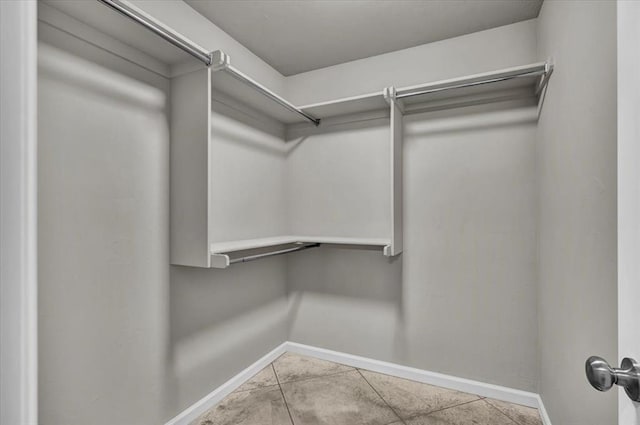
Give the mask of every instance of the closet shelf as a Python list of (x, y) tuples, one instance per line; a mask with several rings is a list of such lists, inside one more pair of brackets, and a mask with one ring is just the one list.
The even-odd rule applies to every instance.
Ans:
[(388, 110), (391, 97), (401, 106), (405, 114), (514, 99), (534, 98), (539, 101), (553, 70), (553, 65), (547, 61), (467, 76), (400, 88), (389, 87), (379, 91), (366, 94), (310, 104), (299, 107), (294, 105), (231, 66), (227, 55), (219, 50), (212, 53), (214, 74), (212, 87), (213, 93), (220, 92), (261, 113), (286, 125), (311, 122), (317, 126), (322, 119), (367, 112)]
[(315, 243), (345, 245), (372, 246), (376, 246), (383, 247), (389, 244), (391, 240), (384, 238), (367, 238), (345, 237), (304, 236), (277, 236), (273, 237), (254, 239), (212, 243), (210, 250), (211, 254), (227, 253), (246, 250), (296, 243)]
[(396, 89), (395, 98), (403, 104), (406, 113), (419, 112), (425, 109), (440, 109), (459, 105), (484, 103), (517, 98), (537, 98), (539, 101), (553, 71), (553, 65), (549, 62), (536, 63), (478, 74)]
[(338, 116), (380, 110), (387, 110), (389, 106), (384, 97), (384, 91), (382, 91), (362, 95), (349, 97), (306, 105), (300, 108), (323, 119)]
[(391, 242), (389, 239), (379, 238), (330, 237), (318, 236), (278, 236), (265, 238), (214, 243), (210, 246), (211, 260), (211, 266), (215, 268), (225, 268), (235, 263), (250, 261), (271, 256), (285, 254), (311, 248), (317, 247), (322, 244), (367, 247), (378, 248), (386, 252)]
[(391, 96), (402, 106), (404, 114), (417, 113), (426, 110), (434, 110), (460, 106), (520, 98), (540, 98), (554, 69), (550, 61), (531, 64), (467, 76), (443, 80), (395, 89), (391, 87), (377, 92), (334, 100), (305, 105), (301, 109), (324, 119), (337, 116), (388, 109), (388, 100)]
[(232, 66), (228, 55), (218, 49), (211, 54), (212, 60), (211, 70), (215, 73), (212, 79), (212, 91), (219, 91), (240, 101), (250, 107), (285, 124), (289, 124), (301, 122), (310, 122), (317, 126), (321, 122), (318, 118), (294, 105), (268, 88)]
[[(172, 60), (171, 85), (171, 219), (171, 263), (184, 266), (225, 268), (231, 264), (313, 248), (325, 244), (381, 249), (386, 257), (397, 256), (403, 252), (403, 186), (403, 116), (407, 114), (511, 100), (525, 100), (528, 105), (537, 99), (539, 114), (553, 66), (550, 62), (544, 62), (401, 88), (389, 87), (370, 93), (298, 107), (269, 88), (232, 66), (229, 56), (220, 50), (212, 52), (202, 47), (123, 0), (99, 0), (105, 4), (201, 62), (207, 67), (194, 69)], [(263, 133), (270, 140), (274, 138), (288, 141), (288, 126), (310, 123), (318, 127), (322, 118), (342, 117), (329, 123), (351, 120), (358, 113), (389, 117), (387, 134), (376, 133), (386, 139), (389, 166), (379, 172), (389, 172), (389, 180), (380, 186), (389, 196), (389, 222), (387, 239), (304, 236), (283, 236), (240, 241), (213, 242), (212, 238), (219, 223), (215, 220), (212, 205), (217, 202), (235, 198), (235, 193), (244, 190), (234, 181), (232, 197), (213, 176), (215, 171), (221, 172), (220, 158), (211, 153), (217, 141), (231, 142), (247, 140), (234, 137), (233, 131), (244, 132), (250, 127), (252, 141), (256, 134)], [(306, 146), (312, 143), (309, 139), (331, 137), (334, 132), (310, 131), (305, 127), (300, 129)], [(238, 114), (229, 114), (221, 120), (211, 118), (226, 115), (212, 107), (212, 100), (221, 102)], [(245, 145), (235, 153), (227, 149), (219, 151), (230, 157), (247, 151)], [(218, 127), (223, 131), (211, 131), (228, 119), (229, 128)], [(338, 143), (348, 145), (353, 137), (344, 137)], [(296, 155), (302, 156), (301, 142), (296, 145)], [(321, 190), (335, 190), (329, 184)], [(351, 219), (361, 219), (354, 215), (344, 214)], [(259, 223), (257, 233), (265, 230)], [(263, 118), (269, 118), (266, 127)], [(319, 152), (313, 149), (306, 154)], [(282, 165), (279, 161), (270, 164)], [(255, 158), (249, 164), (256, 164)]]
[(220, 50), (209, 53), (205, 49), (159, 22), (154, 20), (119, 0), (98, 0), (102, 3), (114, 9), (202, 62), (214, 72), (212, 92), (221, 92), (274, 119), (285, 125), (310, 122), (317, 126), (322, 118), (387, 109), (385, 93), (390, 94), (402, 105), (405, 113), (418, 112), (525, 97), (536, 97), (540, 100), (554, 66), (548, 62), (538, 63), (397, 89), (390, 87), (377, 92), (335, 100), (316, 103), (298, 107), (273, 91), (232, 66), (229, 56)]

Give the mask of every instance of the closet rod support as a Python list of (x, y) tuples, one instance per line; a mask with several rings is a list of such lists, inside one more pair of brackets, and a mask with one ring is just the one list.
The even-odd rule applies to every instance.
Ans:
[(535, 95), (539, 95), (541, 92), (546, 86), (550, 77), (553, 72), (553, 64), (552, 62), (549, 62), (545, 63), (545, 70), (541, 78), (540, 82), (536, 88)]
[(317, 126), (321, 123), (319, 119), (297, 107), (275, 93), (268, 88), (257, 82), (231, 65), (229, 56), (225, 53), (219, 50), (212, 52), (212, 62), (211, 67), (213, 71), (224, 71), (243, 83), (253, 88), (290, 111), (300, 115)]
[(210, 53), (195, 44), (189, 40), (175, 33), (169, 29), (151, 20), (132, 8), (128, 6), (119, 0), (97, 0), (108, 6), (116, 11), (138, 23), (170, 43), (186, 52), (202, 62), (207, 66), (212, 65), (212, 58)]
[(536, 69), (529, 69), (521, 71), (508, 75), (504, 75), (497, 77), (493, 77), (489, 76), (485, 79), (476, 81), (469, 81), (453, 82), (449, 85), (439, 87), (420, 89), (396, 94), (396, 98), (401, 99), (416, 96), (436, 93), (448, 90), (479, 86), (494, 83), (525, 77), (546, 76), (550, 74), (551, 69), (545, 64)]
[(269, 257), (287, 254), (304, 250), (312, 248), (319, 247), (321, 243), (313, 243), (309, 244), (301, 244), (295, 247), (259, 254), (243, 257), (232, 259), (229, 262), (229, 264), (242, 263), (256, 260)]

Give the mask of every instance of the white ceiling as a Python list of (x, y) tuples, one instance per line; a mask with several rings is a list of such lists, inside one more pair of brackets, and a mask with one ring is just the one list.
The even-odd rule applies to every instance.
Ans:
[(191, 6), (276, 69), (286, 76), (401, 49), (483, 30), (537, 17), (543, 0), (288, 0), (184, 0)]

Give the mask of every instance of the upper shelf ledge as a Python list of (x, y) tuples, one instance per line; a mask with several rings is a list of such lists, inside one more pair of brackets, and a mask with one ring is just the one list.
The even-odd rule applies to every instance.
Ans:
[(210, 254), (220, 254), (274, 246), (296, 243), (316, 243), (338, 245), (378, 246), (383, 248), (391, 242), (387, 239), (383, 238), (371, 238), (310, 236), (290, 235), (288, 236), (278, 236), (255, 239), (220, 242), (211, 244), (210, 249)]
[(220, 91), (277, 120), (284, 124), (295, 124), (303, 122), (310, 122), (317, 126), (322, 119), (338, 116), (386, 109), (388, 105), (387, 101), (391, 96), (408, 113), (471, 104), (484, 103), (516, 98), (540, 98), (553, 70), (553, 65), (549, 62), (542, 62), (412, 86), (397, 89), (390, 87), (376, 92), (334, 100), (311, 104), (299, 107), (293, 104), (232, 66), (228, 55), (219, 50), (212, 53), (212, 71), (220, 71), (213, 84), (214, 91)]
[[(251, 97), (249, 92), (244, 91), (242, 87), (237, 87), (233, 80), (234, 79), (257, 92), (261, 95), (269, 99), (279, 105), (287, 111), (295, 116), (300, 117), (318, 126), (321, 120), (311, 114), (304, 111), (291, 103), (271, 90), (235, 68), (231, 64), (229, 56), (218, 49), (211, 54), (212, 60), (211, 69), (214, 71), (222, 71), (234, 78), (231, 80), (221, 81), (220, 86), (222, 92), (236, 92), (243, 93), (242, 100), (249, 101), (250, 105), (256, 107), (257, 105), (259, 110), (268, 111), (272, 110), (272, 104), (265, 107), (263, 102)], [(285, 118), (280, 120), (287, 122), (291, 119), (285, 115)], [(278, 118), (283, 115), (279, 114), (273, 118)], [(267, 114), (272, 116), (272, 112)], [(213, 89), (217, 88), (215, 84)]]
[[(422, 103), (431, 103), (431, 108), (450, 107), (451, 103), (446, 103), (447, 99), (471, 98), (475, 102), (499, 100), (507, 96), (488, 98), (486, 92), (507, 91), (514, 89), (520, 89), (520, 95), (536, 96), (540, 100), (554, 67), (549, 61), (409, 87), (396, 90), (391, 87), (379, 92), (298, 107), (232, 66), (228, 55), (219, 50), (210, 53), (202, 47), (137, 9), (120, 0), (99, 0), (99, 1), (146, 28), (165, 40), (196, 58), (214, 71), (223, 71), (218, 73), (221, 77), (214, 86), (214, 90), (219, 90), (276, 119), (285, 124), (290, 124), (308, 121), (318, 126), (321, 118), (385, 108), (383, 92), (393, 93), (399, 103), (408, 106), (407, 111), (417, 110), (410, 106)], [(274, 103), (281, 107), (274, 108)], [(453, 102), (458, 105), (465, 103)]]
[(426, 105), (430, 104), (435, 107), (448, 105), (451, 101), (456, 104), (472, 101), (480, 102), (501, 100), (509, 96), (514, 97), (535, 97), (540, 98), (546, 86), (553, 71), (553, 66), (551, 62), (541, 62), (531, 64), (439, 81), (396, 89), (395, 98), (403, 104), (409, 111), (414, 110), (413, 105)]

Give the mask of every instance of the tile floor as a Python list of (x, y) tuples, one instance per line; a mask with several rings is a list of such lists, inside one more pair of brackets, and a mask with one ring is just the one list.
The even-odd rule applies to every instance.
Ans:
[(285, 353), (197, 420), (193, 425), (463, 425), (543, 425), (536, 409), (433, 386), (291, 353)]

